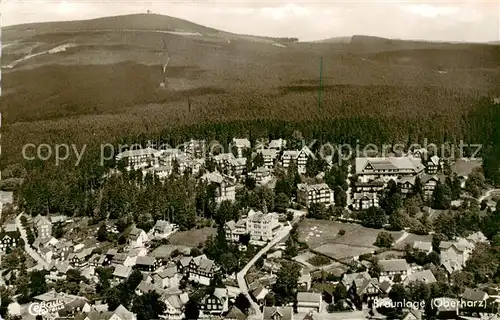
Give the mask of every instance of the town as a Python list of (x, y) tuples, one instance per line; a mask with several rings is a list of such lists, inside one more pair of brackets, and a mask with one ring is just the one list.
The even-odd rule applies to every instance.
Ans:
[(382, 156), (376, 152), (339, 161), (340, 154), (318, 155), (320, 151), (287, 139), (259, 139), (253, 142), (243, 136), (232, 139), (228, 153), (207, 152), (207, 141), (191, 139), (178, 148), (148, 148), (124, 151), (116, 155), (113, 168), (106, 173), (104, 186), (94, 199), (99, 202), (97, 209), (87, 210), (84, 206), (72, 215), (49, 210), (49, 203), (32, 195), (28, 186), (3, 200), (0, 240), (1, 264), (0, 292), (1, 302), (0, 313), (4, 319), (146, 320), (159, 319), (297, 320), (360, 319), (500, 319), (500, 191), (487, 183), (479, 159), (451, 158), (422, 148)]

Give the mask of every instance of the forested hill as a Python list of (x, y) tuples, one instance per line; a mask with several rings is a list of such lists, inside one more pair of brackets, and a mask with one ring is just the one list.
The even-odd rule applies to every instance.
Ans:
[[(297, 129), (308, 139), (319, 139), (342, 143), (393, 143), (427, 139), (436, 143), (465, 141), (490, 145), (489, 153), (496, 154), (498, 106), (485, 101), (500, 96), (500, 56), (496, 45), (442, 44), (361, 37), (354, 37), (350, 43), (312, 43), (290, 42), (278, 45), (273, 39), (239, 35), (204, 27), (184, 20), (164, 16), (132, 15), (73, 22), (56, 23), (58, 32), (51, 32), (50, 23), (8, 27), (5, 33), (9, 43), (2, 53), (2, 168), (13, 164), (34, 165), (22, 157), (22, 148), (27, 144), (65, 144), (79, 148), (95, 149), (98, 158), (100, 144), (164, 139), (179, 142), (195, 136), (225, 142), (237, 135), (248, 135), (253, 139), (263, 136), (288, 137)], [(98, 163), (87, 150), (80, 166), (61, 163), (58, 172), (78, 176)], [(168, 61), (166, 88), (161, 88), (162, 67)], [(55, 165), (49, 159), (44, 165)], [(494, 174), (493, 164), (488, 172)], [(320, 60), (322, 65), (320, 86)]]

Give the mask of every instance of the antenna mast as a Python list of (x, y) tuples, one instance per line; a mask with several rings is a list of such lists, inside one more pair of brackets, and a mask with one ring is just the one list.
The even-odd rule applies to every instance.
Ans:
[(163, 65), (162, 70), (162, 82), (160, 84), (161, 87), (165, 87), (167, 82), (167, 77), (166, 72), (170, 58), (170, 55), (168, 54), (167, 62)]

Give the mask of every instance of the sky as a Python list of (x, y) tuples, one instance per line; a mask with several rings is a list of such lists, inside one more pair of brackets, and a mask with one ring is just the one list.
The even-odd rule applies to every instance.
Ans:
[(391, 1), (368, 0), (364, 1), (336, 1), (332, 0), (316, 1), (293, 1), (199, 0), (69, 0), (3, 0), (0, 6), (3, 26), (33, 22), (89, 19), (106, 16), (151, 12), (173, 16), (218, 29), (236, 33), (280, 37), (296, 37), (303, 41), (307, 41), (358, 34), (403, 39), (416, 39), (436, 41), (460, 41), (475, 42), (500, 41), (500, 1), (436, 1), (418, 2), (409, 0)]

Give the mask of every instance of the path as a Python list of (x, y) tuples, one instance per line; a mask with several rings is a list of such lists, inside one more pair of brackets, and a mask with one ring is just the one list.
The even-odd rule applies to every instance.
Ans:
[(261, 315), (260, 308), (256, 302), (251, 298), (248, 292), (248, 287), (245, 278), (247, 272), (255, 263), (259, 258), (288, 235), (291, 230), (291, 226), (286, 226), (273, 238), (274, 239), (270, 242), (253, 257), (249, 262), (237, 275), (237, 279), (239, 287), (241, 291), (247, 298), (250, 302), (253, 310), (254, 310), (254, 314), (260, 318)]
[(490, 197), (493, 192), (500, 192), (500, 189), (490, 189), (486, 191), (483, 195), (478, 198), (478, 202), (480, 203), (485, 199), (489, 197)]
[[(246, 282), (245, 277), (248, 271), (262, 255), (266, 253), (270, 249), (277, 244), (289, 234), (292, 228), (291, 225), (287, 225), (280, 230), (278, 234), (274, 237), (272, 241), (267, 244), (264, 248), (259, 251), (237, 275), (237, 279), (240, 290), (247, 298), (251, 304), (251, 306), (255, 313), (248, 319), (261, 319), (262, 316), (259, 305), (252, 299), (248, 291), (248, 287)], [(292, 224), (298, 221), (297, 217)]]
[(394, 242), (393, 246), (401, 242), (406, 239), (409, 235), (409, 233), (405, 231), (404, 231), (402, 235)]
[(20, 214), (15, 218), (16, 225), (19, 231), (24, 242), (24, 248), (26, 252), (27, 253), (37, 262), (37, 266), (30, 268), (30, 270), (35, 269), (48, 268), (48, 264), (36, 251), (32, 249), (28, 242), (26, 230), (24, 228), (21, 222), (21, 220), (22, 214)]

